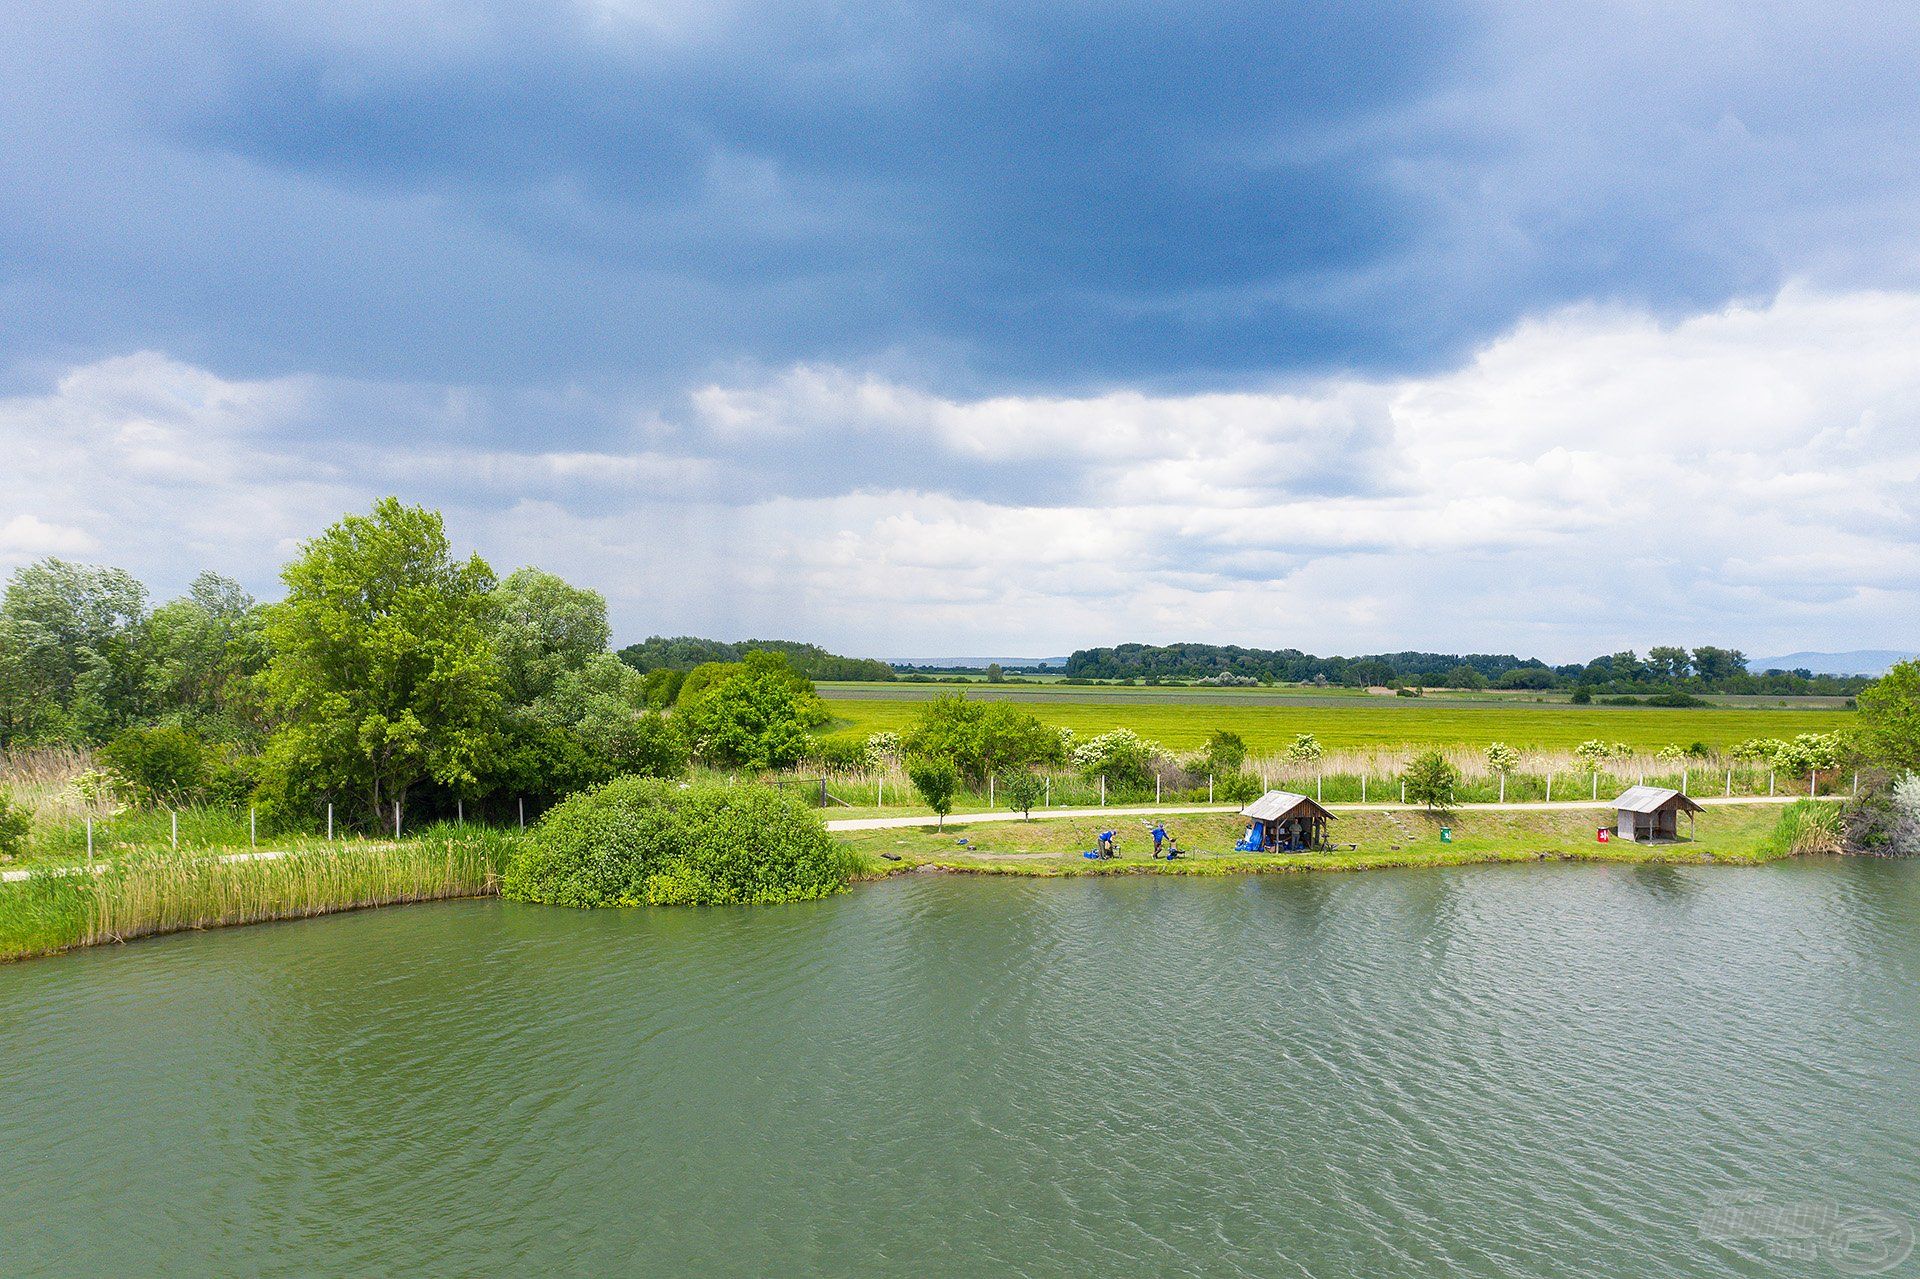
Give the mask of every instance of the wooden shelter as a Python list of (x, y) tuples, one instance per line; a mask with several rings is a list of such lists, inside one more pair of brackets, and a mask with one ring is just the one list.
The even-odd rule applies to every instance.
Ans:
[(1240, 851), (1271, 852), (1307, 851), (1325, 847), (1327, 840), (1327, 824), (1333, 820), (1333, 814), (1312, 798), (1296, 793), (1275, 790), (1267, 792), (1241, 810), (1241, 815), (1250, 819), (1248, 829), (1239, 846)]
[(1647, 843), (1677, 840), (1677, 818), (1684, 811), (1689, 816), (1689, 840), (1693, 835), (1693, 815), (1703, 811), (1702, 806), (1677, 790), (1636, 784), (1623, 793), (1614, 801), (1617, 812), (1617, 835), (1621, 838)]

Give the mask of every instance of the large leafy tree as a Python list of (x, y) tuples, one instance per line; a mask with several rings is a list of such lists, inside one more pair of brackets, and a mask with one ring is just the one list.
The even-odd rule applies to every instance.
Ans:
[(144, 647), (147, 589), (123, 570), (74, 564), (49, 558), (16, 571), (0, 604), (10, 648), (15, 649), (10, 677), (24, 681), (30, 675), (34, 684), (24, 691), (39, 703), (18, 713), (18, 720), (56, 726), (53, 731), (97, 742), (139, 718), (145, 710)]
[(591, 657), (605, 653), (610, 635), (605, 597), (596, 591), (576, 587), (554, 574), (530, 567), (517, 570), (502, 581), (495, 592), (494, 644), (500, 661), (506, 700), (513, 705), (526, 705), (551, 693), (562, 678), (583, 668)]
[[(720, 765), (765, 769), (787, 767), (802, 758), (811, 743), (811, 730), (823, 726), (830, 717), (810, 682), (796, 673), (782, 655), (762, 650), (748, 653), (743, 661), (713, 672), (711, 680), (696, 690), (690, 674), (677, 713), (697, 756)], [(692, 673), (698, 676), (708, 669), (702, 666)]]
[(258, 716), (252, 679), (265, 662), (264, 617), (250, 595), (234, 580), (209, 572), (197, 576), (188, 595), (155, 609), (146, 626), (149, 657), (146, 673), (153, 709), (158, 715), (190, 724), (205, 724), (228, 736), (248, 737), (258, 730)]
[(1857, 703), (1861, 721), (1860, 738), (1866, 750), (1893, 771), (1920, 773), (1920, 660), (1910, 660), (1893, 666), (1877, 681), (1859, 693)]
[(903, 744), (910, 755), (951, 761), (965, 779), (980, 785), (996, 773), (1038, 764), (1059, 762), (1064, 752), (1059, 733), (1009, 703), (974, 701), (959, 693), (934, 699), (906, 732)]
[(282, 572), (288, 597), (268, 610), (266, 630), (271, 656), (262, 680), (279, 725), (268, 752), (275, 790), (292, 802), (332, 794), (356, 796), (370, 817), (381, 821), (390, 803), (404, 802), (409, 787), (428, 779), (453, 788), (472, 783), (489, 745), (501, 697), (501, 678), (492, 642), (495, 579), (481, 558), (453, 559), (440, 514), (387, 497), (376, 504), (370, 517), (348, 516), (311, 541)]

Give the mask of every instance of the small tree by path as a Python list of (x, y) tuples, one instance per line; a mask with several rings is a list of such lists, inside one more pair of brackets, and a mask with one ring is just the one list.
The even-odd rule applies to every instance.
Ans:
[(944, 830), (944, 817), (950, 812), (958, 781), (958, 771), (949, 760), (915, 760), (906, 768), (909, 778), (923, 799), (938, 818), (938, 829)]
[(1031, 820), (1031, 809), (1042, 800), (1045, 787), (1040, 777), (1030, 771), (1020, 770), (1005, 778), (1001, 791), (1010, 809), (1021, 812), (1027, 820)]
[(1456, 789), (1460, 781), (1460, 772), (1438, 751), (1428, 751), (1414, 758), (1407, 768), (1403, 776), (1408, 802), (1423, 804), (1428, 810), (1449, 808), (1453, 802)]

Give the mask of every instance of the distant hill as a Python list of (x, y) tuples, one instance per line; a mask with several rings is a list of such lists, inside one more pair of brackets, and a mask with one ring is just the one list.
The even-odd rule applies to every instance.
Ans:
[(1804, 669), (1816, 674), (1880, 676), (1893, 664), (1917, 656), (1913, 651), (1885, 650), (1858, 650), (1843, 652), (1799, 652), (1776, 657), (1752, 658), (1747, 664), (1749, 670), (1756, 673), (1772, 670), (1790, 671)]

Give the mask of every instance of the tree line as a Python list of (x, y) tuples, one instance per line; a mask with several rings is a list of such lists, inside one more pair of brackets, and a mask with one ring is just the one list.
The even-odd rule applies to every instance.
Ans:
[(146, 588), (126, 571), (47, 559), (15, 571), (0, 602), (0, 751), (56, 744), (96, 747), (118, 785), (136, 802), (251, 802), (283, 828), (312, 828), (331, 806), (342, 823), (382, 827), (397, 805), (426, 816), (544, 802), (621, 775), (679, 777), (696, 761), (726, 768), (778, 769), (799, 761), (829, 718), (810, 681), (783, 652), (747, 645), (706, 649), (689, 669), (645, 672), (611, 652), (605, 597), (531, 566), (499, 578), (480, 556), (455, 557), (439, 513), (388, 498), (366, 515), (349, 515), (307, 542), (282, 572), (285, 599), (264, 605), (227, 577), (202, 573), (185, 596), (152, 608)]
[(1593, 694), (1726, 693), (1730, 694), (1851, 696), (1872, 682), (1869, 677), (1818, 675), (1808, 670), (1750, 672), (1744, 652), (1712, 646), (1654, 646), (1644, 658), (1631, 650), (1599, 656), (1587, 662), (1552, 666), (1538, 659), (1506, 654), (1446, 654), (1412, 651), (1353, 657), (1319, 657), (1294, 649), (1273, 650), (1188, 643), (1167, 645), (1128, 644), (1075, 651), (1064, 668), (1069, 678), (1171, 680), (1177, 679), (1265, 683), (1321, 683), (1346, 686), (1436, 686), (1449, 688), (1535, 690), (1569, 689)]

